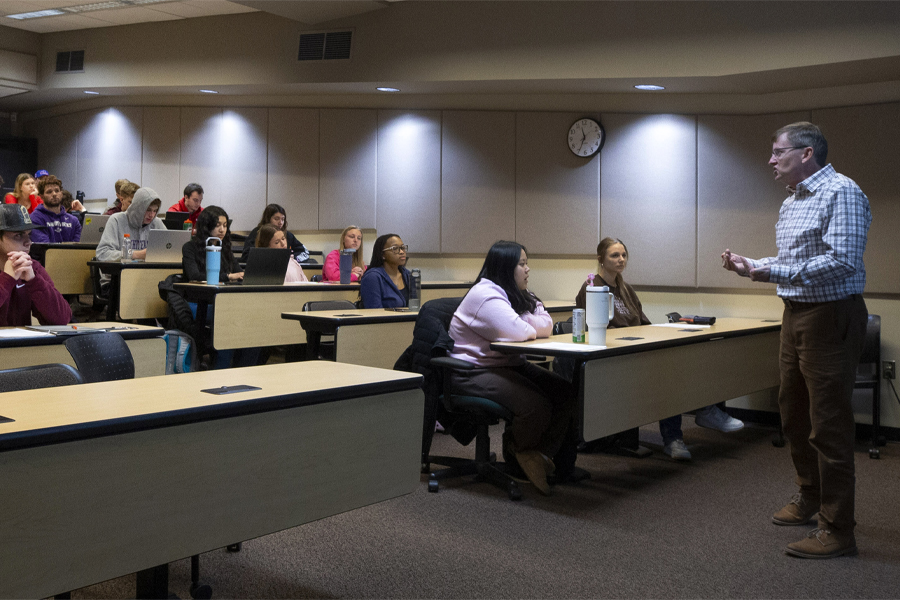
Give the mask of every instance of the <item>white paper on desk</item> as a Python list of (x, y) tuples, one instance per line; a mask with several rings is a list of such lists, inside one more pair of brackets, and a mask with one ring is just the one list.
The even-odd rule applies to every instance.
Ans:
[(689, 329), (698, 330), (707, 329), (711, 327), (710, 325), (700, 325), (680, 323), (667, 323), (665, 324), (653, 324), (650, 326), (659, 327), (664, 327), (680, 329)]
[(10, 329), (0, 329), (0, 338), (10, 338), (15, 339), (41, 337), (52, 337), (52, 334), (43, 332), (19, 328), (14, 328)]
[(593, 351), (607, 348), (604, 346), (558, 342), (549, 342), (547, 343), (534, 344), (527, 346), (527, 350), (557, 350), (575, 352)]

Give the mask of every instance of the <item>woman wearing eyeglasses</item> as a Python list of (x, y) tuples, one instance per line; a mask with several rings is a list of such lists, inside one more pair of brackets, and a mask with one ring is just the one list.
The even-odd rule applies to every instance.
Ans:
[(408, 247), (397, 234), (390, 233), (378, 237), (374, 242), (372, 258), (369, 266), (360, 281), (360, 294), (364, 308), (394, 308), (408, 306), (410, 278), (410, 273), (405, 267), (407, 260)]

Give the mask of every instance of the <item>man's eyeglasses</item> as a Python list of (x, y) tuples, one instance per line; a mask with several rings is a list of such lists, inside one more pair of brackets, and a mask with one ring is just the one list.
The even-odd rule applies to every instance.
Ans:
[(391, 252), (395, 254), (399, 254), (400, 252), (407, 253), (409, 249), (409, 245), (402, 245), (400, 246), (392, 246), (384, 249), (384, 252)]
[(780, 158), (787, 152), (791, 150), (798, 149), (802, 149), (807, 146), (793, 146), (795, 147), (773, 148), (771, 155), (776, 158)]

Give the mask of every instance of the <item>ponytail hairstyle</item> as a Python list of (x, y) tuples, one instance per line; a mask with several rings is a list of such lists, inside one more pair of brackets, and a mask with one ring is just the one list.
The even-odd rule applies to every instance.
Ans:
[(502, 288), (506, 294), (513, 308), (519, 315), (529, 312), (534, 312), (539, 299), (531, 292), (527, 290), (519, 290), (515, 280), (515, 270), (519, 263), (523, 251), (527, 252), (526, 248), (517, 242), (501, 240), (493, 244), (489, 250), (475, 284), (484, 279), (489, 280)]

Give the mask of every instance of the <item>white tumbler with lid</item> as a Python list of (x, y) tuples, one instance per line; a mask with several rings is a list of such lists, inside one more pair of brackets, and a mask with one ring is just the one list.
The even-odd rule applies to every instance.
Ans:
[(614, 297), (607, 286), (586, 286), (586, 313), (585, 318), (588, 330), (588, 344), (606, 346), (606, 332), (608, 324), (614, 316)]

